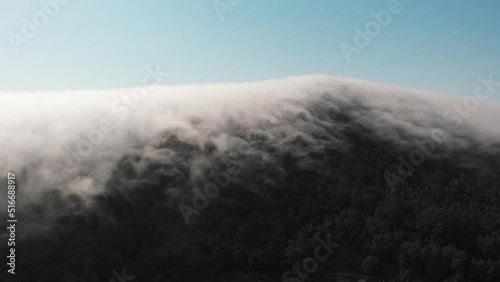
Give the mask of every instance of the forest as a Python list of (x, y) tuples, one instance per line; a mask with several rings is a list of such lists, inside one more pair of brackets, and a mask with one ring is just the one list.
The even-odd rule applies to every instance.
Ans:
[[(279, 143), (269, 135), (271, 125), (262, 120), (261, 127), (249, 128), (235, 122), (230, 124), (229, 132), (246, 143), (245, 149), (219, 152), (216, 144), (208, 142), (201, 147), (184, 140), (175, 131), (162, 133), (163, 139), (157, 146), (158, 151), (174, 153), (168, 161), (149, 159), (143, 154), (131, 152), (120, 159), (105, 186), (105, 191), (89, 199), (54, 189), (45, 191), (39, 201), (25, 204), (19, 212), (19, 234), (29, 233), (33, 236), (19, 236), (17, 250), (17, 273), (14, 278), (5, 272), (0, 274), (0, 281), (45, 282), (85, 282), (120, 281), (112, 274), (124, 271), (139, 282), (216, 281), (333, 281), (341, 276), (363, 277), (368, 281), (500, 281), (500, 146), (456, 148), (438, 144), (434, 153), (409, 176), (395, 185), (389, 185), (385, 174), (396, 171), (401, 156), (407, 156), (418, 147), (414, 142), (400, 143), (380, 136), (375, 129), (360, 122), (351, 115), (330, 110), (327, 106), (316, 105), (312, 117), (298, 114), (289, 118), (292, 124), (314, 119), (324, 129), (310, 139), (300, 135)], [(210, 202), (186, 223), (178, 205), (192, 205), (193, 189), (210, 182), (210, 173), (216, 175), (227, 171), (230, 166), (239, 170)], [(332, 253), (321, 250), (318, 254), (329, 256), (304, 272), (303, 261), (314, 256), (320, 238), (330, 240), (335, 249)], [(42, 230), (31, 230), (29, 223), (43, 221), (49, 227)], [(192, 170), (192, 164), (202, 159), (209, 163), (200, 170)], [(416, 137), (400, 131), (401, 139), (411, 140)], [(6, 244), (1, 243), (1, 254), (7, 253)], [(17, 178), (22, 179), (28, 172), (19, 172)], [(302, 275), (293, 272), (302, 269)]]

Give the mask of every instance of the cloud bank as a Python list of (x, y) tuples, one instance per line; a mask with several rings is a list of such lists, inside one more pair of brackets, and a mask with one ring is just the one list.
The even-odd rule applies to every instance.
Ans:
[[(25, 205), (41, 201), (43, 192), (57, 190), (69, 197), (76, 196), (87, 199), (105, 192), (111, 178), (116, 182), (118, 177), (121, 189), (134, 189), (139, 181), (158, 181), (166, 183), (164, 192), (174, 198), (190, 192), (191, 188), (207, 181), (207, 172), (228, 162), (244, 163), (243, 167), (255, 163), (272, 168), (255, 176), (272, 186), (283, 172), (277, 157), (290, 154), (299, 159), (303, 167), (322, 168), (321, 156), (327, 150), (348, 152), (350, 147), (347, 135), (353, 131), (365, 131), (386, 141), (404, 146), (423, 138), (429, 138), (435, 130), (440, 130), (449, 136), (441, 146), (449, 152), (471, 148), (486, 152), (500, 149), (500, 105), (482, 102), (458, 123), (456, 113), (444, 114), (450, 109), (464, 102), (464, 98), (327, 75), (313, 75), (250, 83), (177, 86), (157, 86), (141, 95), (132, 94), (131, 89), (47, 92), (2, 92), (0, 136), (1, 173), (13, 172), (18, 174), (21, 211)], [(7, 202), (5, 192), (0, 197), (1, 206)], [(51, 213), (47, 212), (43, 214), (50, 219)], [(87, 205), (92, 207), (92, 201), (88, 199)]]

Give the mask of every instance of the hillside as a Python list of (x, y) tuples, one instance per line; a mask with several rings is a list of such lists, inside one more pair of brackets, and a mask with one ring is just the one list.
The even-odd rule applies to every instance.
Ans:
[[(15, 107), (25, 117), (2, 127), (2, 132), (19, 141), (2, 152), (1, 172), (15, 171), (19, 182), (19, 243), (17, 254), (18, 281), (87, 282), (110, 281), (113, 269), (135, 276), (135, 281), (246, 281), (269, 281), (301, 281), (300, 277), (314, 281), (331, 281), (335, 278), (396, 281), (500, 281), (500, 133), (498, 104), (482, 102), (465, 117), (453, 111), (455, 105), (467, 103), (464, 98), (326, 75), (316, 75), (253, 83), (156, 87), (142, 100), (134, 104), (117, 102), (130, 90), (101, 90), (66, 93), (37, 93), (38, 98), (28, 101), (22, 97), (36, 93), (13, 94), (4, 109)], [(104, 116), (114, 125), (110, 132), (99, 131)], [(91, 149), (83, 151), (82, 140), (87, 140)], [(1, 242), (2, 253), (7, 253), (6, 244)], [(2, 206), (8, 201), (1, 195)]]

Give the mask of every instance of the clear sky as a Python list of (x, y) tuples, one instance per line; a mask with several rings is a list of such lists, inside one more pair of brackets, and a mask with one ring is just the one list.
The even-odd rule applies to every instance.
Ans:
[[(478, 76), (492, 74), (500, 80), (500, 0), (469, 1), (401, 0), (402, 12), (392, 15), (391, 21), (374, 36), (369, 44), (351, 57), (352, 61), (348, 63), (339, 46), (343, 42), (354, 45), (355, 27), (363, 29), (373, 18), (371, 11), (387, 10), (390, 0), (285, 0), (243, 0), (223, 14), (224, 20), (220, 18), (211, 0), (167, 0), (161, 1), (139, 0), (68, 0), (32, 37), (17, 47), (19, 52), (15, 53), (9, 34), (14, 33), (23, 37), (24, 16), (32, 23), (34, 16), (44, 11), (39, 4), (52, 0), (0, 1), (0, 90), (29, 90), (115, 88), (140, 85), (148, 66), (160, 65), (160, 70), (171, 73), (165, 84), (180, 84), (226, 82), (243, 82), (305, 74), (328, 73), (411, 87), (465, 95), (472, 94)], [(230, 5), (238, 0), (219, 0)]]

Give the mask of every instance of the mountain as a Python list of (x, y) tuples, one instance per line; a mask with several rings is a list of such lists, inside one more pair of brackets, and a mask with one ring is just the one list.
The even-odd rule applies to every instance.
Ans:
[[(169, 86), (147, 86), (130, 89), (17, 93), (0, 93), (4, 99), (0, 119), (10, 121), (0, 125), (2, 148), (0, 169), (5, 176), (9, 172), (16, 174), (18, 224), (16, 257), (17, 281), (110, 281), (125, 273), (137, 281), (256, 281), (270, 279), (277, 281), (333, 281), (342, 279), (379, 281), (497, 281), (500, 277), (500, 125), (500, 105), (486, 101), (496, 95), (487, 78), (479, 79), (476, 93), (463, 97), (403, 88), (329, 75), (314, 75), (240, 84)], [(1, 210), (6, 212), (7, 194), (1, 193)], [(5, 232), (1, 245), (2, 253), (8, 253)], [(14, 281), (10, 275), (1, 273), (1, 281)]]

